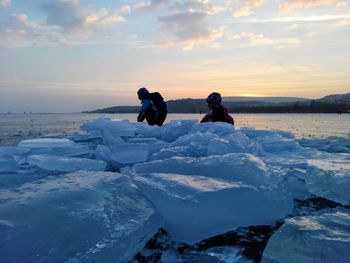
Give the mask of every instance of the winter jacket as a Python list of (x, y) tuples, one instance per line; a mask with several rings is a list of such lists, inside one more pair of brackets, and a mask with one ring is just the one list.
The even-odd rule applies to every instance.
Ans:
[(207, 122), (211, 122), (220, 121), (229, 123), (233, 125), (234, 125), (234, 120), (228, 113), (228, 112), (227, 108), (223, 107), (224, 115), (223, 114), (223, 119), (219, 120), (215, 120), (215, 117), (213, 115), (213, 110), (210, 110), (203, 118), (200, 122), (202, 123)]

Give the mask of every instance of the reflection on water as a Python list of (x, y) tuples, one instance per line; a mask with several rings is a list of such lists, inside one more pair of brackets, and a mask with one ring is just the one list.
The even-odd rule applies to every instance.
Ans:
[[(126, 119), (132, 121), (136, 121), (137, 114), (0, 114), (0, 145), (8, 145), (15, 144), (24, 139), (43, 137), (62, 137), (71, 134), (81, 132), (79, 128), (84, 121), (100, 118)], [(335, 114), (232, 114), (235, 119), (235, 124), (236, 130), (245, 127), (260, 129), (272, 129), (288, 131), (293, 133), (297, 138), (306, 137), (347, 136), (350, 132), (350, 114), (337, 115)], [(169, 114), (166, 122), (179, 119), (191, 119), (200, 120), (204, 114)]]

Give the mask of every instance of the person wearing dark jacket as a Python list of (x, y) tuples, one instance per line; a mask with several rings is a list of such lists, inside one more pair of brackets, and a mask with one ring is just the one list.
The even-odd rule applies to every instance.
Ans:
[(223, 107), (221, 103), (222, 103), (222, 98), (219, 92), (213, 92), (207, 97), (206, 101), (208, 104), (209, 111), (203, 118), (200, 122), (202, 123), (207, 122), (217, 122), (217, 121), (230, 123), (230, 124), (234, 125), (234, 120), (228, 113), (228, 112), (227, 108)]
[(137, 93), (142, 105), (139, 112), (137, 119), (138, 122), (142, 122), (146, 119), (147, 123), (150, 125), (155, 125), (162, 126), (166, 118), (167, 114), (167, 105), (162, 96), (157, 92), (151, 93), (144, 87), (143, 87), (139, 89)]

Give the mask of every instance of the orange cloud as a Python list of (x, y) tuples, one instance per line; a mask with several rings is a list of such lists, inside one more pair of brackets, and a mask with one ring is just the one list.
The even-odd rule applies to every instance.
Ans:
[(325, 6), (329, 6), (334, 4), (338, 1), (336, 0), (289, 0), (279, 5), (279, 11), (283, 13), (289, 12), (298, 9), (304, 9), (316, 7)]
[(253, 14), (253, 10), (258, 8), (262, 6), (264, 2), (264, 0), (249, 0), (245, 1), (245, 6), (242, 8), (233, 13), (233, 16), (237, 18), (241, 17), (245, 17), (250, 15)]

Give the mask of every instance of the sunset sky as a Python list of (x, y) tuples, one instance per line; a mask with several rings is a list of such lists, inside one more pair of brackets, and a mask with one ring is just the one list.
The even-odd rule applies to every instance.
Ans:
[(139, 103), (135, 92), (143, 85), (151, 91), (160, 91), (166, 100), (181, 98), (203, 98), (213, 91), (218, 91), (224, 96), (290, 96), (312, 98), (319, 98), (326, 95), (350, 92), (350, 0), (154, 0), (150, 1), (102, 0), (0, 0), (0, 112), (75, 112), (118, 105), (135, 105)]

